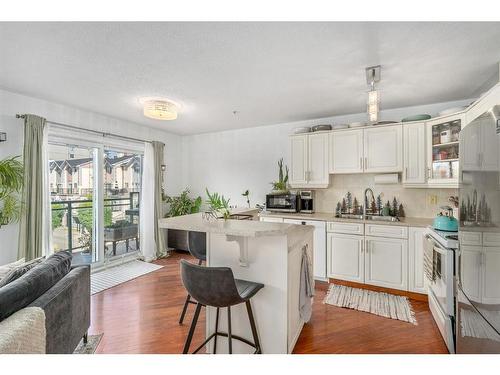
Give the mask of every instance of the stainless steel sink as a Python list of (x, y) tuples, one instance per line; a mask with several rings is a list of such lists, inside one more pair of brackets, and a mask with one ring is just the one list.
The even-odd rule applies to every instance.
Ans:
[(396, 222), (400, 221), (398, 217), (387, 216), (367, 215), (365, 218), (364, 215), (345, 214), (341, 214), (336, 217), (340, 218), (349, 219), (362, 220), (379, 221), (392, 222)]

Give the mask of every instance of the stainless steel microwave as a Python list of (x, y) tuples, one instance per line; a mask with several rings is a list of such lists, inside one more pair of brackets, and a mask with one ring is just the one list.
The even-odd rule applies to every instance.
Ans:
[(299, 208), (299, 195), (292, 193), (286, 193), (282, 194), (270, 194), (266, 195), (266, 210), (270, 211), (279, 212), (298, 212)]

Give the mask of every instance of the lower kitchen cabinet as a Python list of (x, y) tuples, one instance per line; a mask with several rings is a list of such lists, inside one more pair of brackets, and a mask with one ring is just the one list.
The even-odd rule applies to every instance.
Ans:
[(408, 234), (409, 238), (408, 243), (408, 290), (417, 293), (427, 294), (427, 279), (424, 274), (423, 263), (424, 265), (424, 228), (410, 227)]
[(483, 268), (482, 287), (482, 297), (481, 302), (485, 304), (500, 304), (500, 292), (498, 287), (500, 284), (500, 274), (498, 271), (500, 268), (500, 247), (483, 247), (483, 259), (482, 264)]
[(481, 302), (481, 278), (482, 250), (482, 246), (461, 245), (460, 249), (462, 261), (461, 262), (461, 272), (460, 274), (462, 287), (464, 291), (471, 300), (475, 302)]
[(365, 237), (365, 283), (377, 286), (403, 290), (407, 290), (408, 286), (408, 241), (394, 238), (370, 237)]
[(364, 236), (334, 233), (329, 233), (327, 238), (328, 264), (328, 277), (361, 283), (364, 283), (364, 261), (363, 250), (364, 240)]
[(279, 217), (260, 217), (260, 221), (267, 222), (272, 222), (283, 223), (284, 219)]

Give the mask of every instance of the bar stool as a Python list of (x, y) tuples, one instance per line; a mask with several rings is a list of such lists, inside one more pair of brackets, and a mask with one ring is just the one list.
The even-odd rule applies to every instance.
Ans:
[[(206, 233), (202, 232), (188, 231), (188, 249), (191, 255), (198, 259), (198, 265), (202, 265), (203, 262), (206, 262)], [(188, 294), (185, 301), (181, 315), (179, 320), (179, 324), (183, 324), (183, 321), (187, 311), (189, 304), (197, 304), (197, 302), (192, 300), (190, 294)]]
[[(197, 322), (202, 305), (207, 306), (216, 307), (216, 313), (215, 332), (210, 335), (193, 353), (194, 355), (214, 337), (214, 354), (216, 354), (217, 346), (217, 336), (228, 337), (228, 344), (229, 354), (232, 354), (232, 339), (235, 339), (255, 348), (254, 354), (262, 354), (254, 317), (251, 306), (250, 300), (264, 285), (262, 284), (234, 278), (232, 270), (227, 267), (203, 267), (181, 260), (181, 276), (183, 283), (189, 294), (195, 298), (198, 302), (186, 342), (184, 347), (183, 354), (187, 354), (190, 346)], [(231, 329), (231, 306), (245, 302), (251, 328), (254, 342), (252, 342), (242, 337), (232, 334)], [(219, 309), (227, 306), (227, 320), (228, 332), (218, 332), (219, 314)]]

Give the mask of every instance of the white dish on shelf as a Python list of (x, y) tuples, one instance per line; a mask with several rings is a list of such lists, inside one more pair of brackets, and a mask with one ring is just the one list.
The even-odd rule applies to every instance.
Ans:
[(293, 133), (296, 134), (308, 133), (311, 132), (311, 127), (298, 127), (293, 129)]
[(443, 116), (452, 114), (460, 112), (466, 109), (468, 107), (466, 106), (457, 106), (459, 107), (454, 107), (443, 110), (438, 113), (438, 116)]

